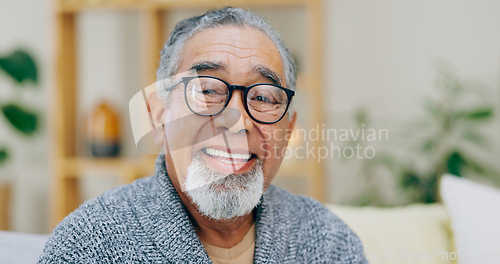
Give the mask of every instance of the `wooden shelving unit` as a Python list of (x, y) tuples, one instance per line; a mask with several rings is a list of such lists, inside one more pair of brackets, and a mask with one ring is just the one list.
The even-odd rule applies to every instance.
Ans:
[[(51, 111), (54, 115), (52, 120), (54, 149), (53, 154), (53, 174), (51, 196), (51, 217), (50, 224), (52, 228), (81, 203), (78, 187), (79, 181), (85, 172), (97, 170), (108, 170), (119, 174), (121, 183), (129, 183), (136, 179), (154, 173), (154, 157), (147, 157), (132, 160), (124, 158), (100, 159), (78, 156), (77, 149), (76, 128), (78, 79), (76, 30), (78, 14), (100, 10), (125, 11), (141, 12), (146, 21), (143, 37), (146, 41), (142, 56), (146, 61), (148, 76), (145, 84), (154, 83), (159, 52), (166, 38), (165, 18), (172, 10), (195, 9), (209, 9), (230, 6), (249, 8), (301, 7), (306, 13), (307, 31), (303, 37), (307, 39), (306, 56), (308, 68), (302, 70), (302, 81), (307, 80), (307, 108), (312, 114), (307, 117), (307, 126), (312, 127), (323, 121), (322, 108), (322, 32), (322, 0), (159, 0), (54, 0), (56, 72), (54, 97)], [(323, 169), (315, 160), (303, 160), (285, 161), (278, 177), (290, 174), (303, 174), (309, 182), (307, 189), (310, 196), (323, 200)], [(313, 142), (318, 147), (322, 142)], [(305, 89), (299, 85), (299, 89)]]

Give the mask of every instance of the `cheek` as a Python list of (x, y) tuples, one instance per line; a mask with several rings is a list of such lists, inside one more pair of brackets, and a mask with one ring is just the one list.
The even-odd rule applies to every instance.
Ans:
[(173, 151), (190, 147), (194, 144), (196, 134), (200, 127), (196, 121), (197, 117), (186, 107), (183, 96), (178, 89), (177, 94), (172, 94), (173, 98), (170, 98), (169, 105), (165, 111), (164, 115), (165, 139), (168, 144), (169, 150)]
[(164, 117), (164, 131), (165, 153), (168, 153), (171, 160), (169, 167), (169, 173), (171, 177), (176, 177), (182, 187), (187, 171), (187, 169), (191, 163), (193, 144), (195, 143), (197, 134), (200, 128), (195, 125), (200, 122), (196, 122), (196, 116), (187, 109), (183, 109), (183, 107), (176, 102), (173, 102), (166, 110)]
[(281, 150), (285, 148), (290, 138), (290, 133), (288, 133), (287, 129), (286, 129), (282, 127), (273, 127), (265, 131), (263, 131), (264, 138), (265, 138), (270, 147)]
[(271, 127), (268, 129), (261, 130), (265, 140), (265, 158), (263, 166), (264, 171), (266, 178), (266, 182), (270, 183), (270, 182), (274, 177), (277, 172), (286, 153), (286, 148), (290, 133), (287, 133), (286, 129), (279, 127)]
[(190, 134), (193, 130), (188, 127), (186, 122), (189, 117), (180, 115), (180, 114), (174, 112), (166, 113), (164, 126), (165, 128), (165, 140), (169, 147), (170, 151), (178, 150), (186, 147), (190, 145), (190, 141), (192, 141), (192, 137)]

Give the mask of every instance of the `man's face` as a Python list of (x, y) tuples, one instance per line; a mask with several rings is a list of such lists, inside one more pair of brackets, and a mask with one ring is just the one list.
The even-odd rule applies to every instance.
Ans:
[[(194, 115), (185, 104), (184, 88), (182, 84), (171, 92), (168, 105), (164, 114), (166, 149), (166, 160), (168, 173), (180, 195), (185, 195), (185, 182), (188, 177), (188, 170), (193, 168), (193, 159), (196, 159), (197, 167), (222, 175), (246, 175), (254, 173), (258, 166), (264, 174), (261, 189), (267, 189), (278, 170), (282, 161), (282, 156), (295, 121), (295, 112), (290, 112), (281, 120), (274, 124), (262, 124), (251, 119), (246, 112), (242, 97), (242, 91), (234, 91), (227, 107), (222, 113), (211, 117)], [(282, 81), (281, 86), (287, 87), (281, 57), (274, 43), (263, 32), (247, 27), (226, 26), (201, 31), (192, 36), (184, 45), (179, 62), (178, 73), (196, 70), (198, 75), (207, 75), (219, 78), (230, 84), (247, 86), (258, 83), (273, 83), (271, 75), (276, 75)], [(219, 186), (221, 193), (227, 187)], [(227, 159), (229, 155), (238, 159)]]

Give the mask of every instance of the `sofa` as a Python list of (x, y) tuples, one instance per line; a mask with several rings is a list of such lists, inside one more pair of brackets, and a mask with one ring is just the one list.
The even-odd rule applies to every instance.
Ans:
[[(327, 205), (333, 212), (347, 223), (358, 235), (363, 243), (366, 255), (372, 264), (406, 263), (404, 264), (419, 263), (431, 264), (438, 263), (484, 264), (500, 264), (500, 191), (490, 182), (480, 183), (472, 180), (450, 175), (444, 175), (439, 182), (439, 190), (442, 204), (412, 205), (394, 208), (377, 208), (369, 207), (359, 208)], [(476, 179), (484, 181), (487, 179)]]
[(5, 264), (32, 264), (37, 262), (38, 257), (42, 251), (44, 245), (49, 235), (31, 234), (14, 232), (6, 231), (0, 231), (0, 263)]

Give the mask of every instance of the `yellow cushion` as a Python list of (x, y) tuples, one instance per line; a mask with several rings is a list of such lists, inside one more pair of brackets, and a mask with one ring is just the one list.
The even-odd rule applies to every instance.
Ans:
[(453, 263), (449, 260), (454, 258), (451, 242), (451, 234), (448, 217), (443, 206), (439, 204), (427, 205), (413, 205), (404, 207), (390, 208), (362, 207), (350, 207), (326, 204), (326, 206), (351, 227), (357, 234), (363, 242), (365, 253), (371, 264), (378, 264), (403, 263), (407, 264), (416, 263)]

